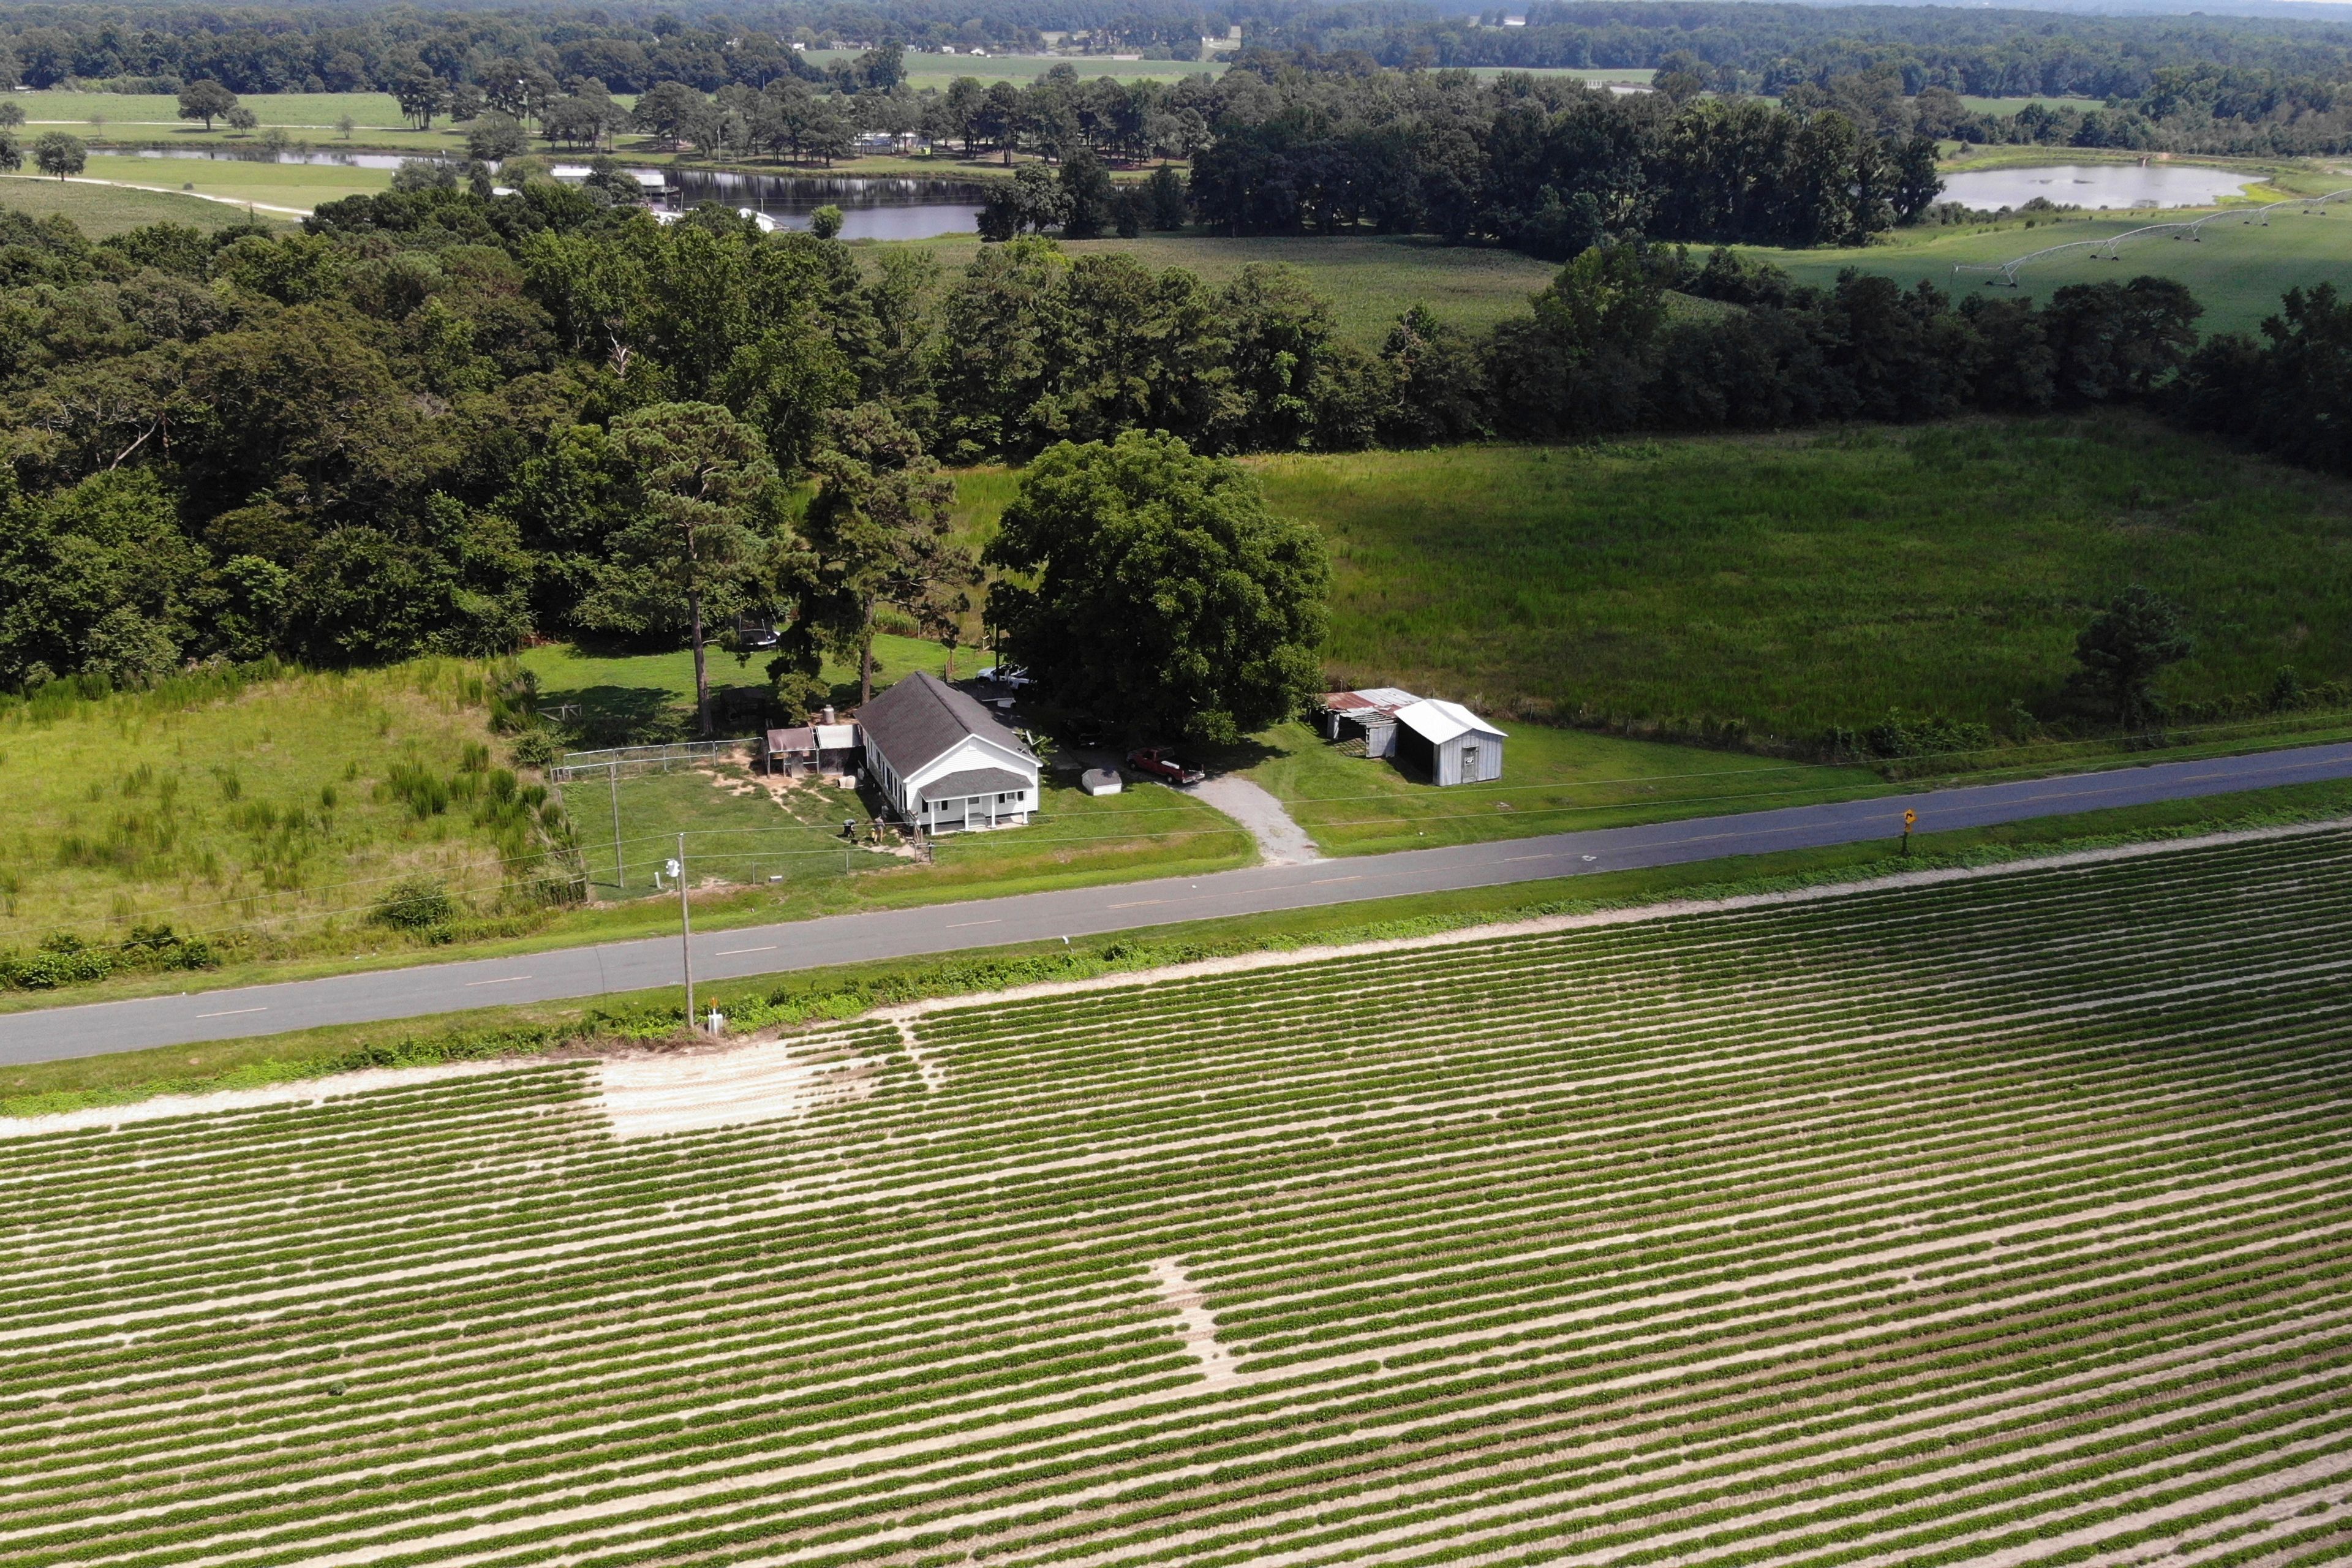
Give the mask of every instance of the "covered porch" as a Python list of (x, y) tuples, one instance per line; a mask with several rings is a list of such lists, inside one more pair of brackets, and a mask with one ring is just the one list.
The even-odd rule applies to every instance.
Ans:
[(926, 834), (932, 835), (1024, 825), (1029, 819), (1031, 783), (1020, 774), (1005, 769), (984, 768), (958, 771), (919, 786), (918, 824)]

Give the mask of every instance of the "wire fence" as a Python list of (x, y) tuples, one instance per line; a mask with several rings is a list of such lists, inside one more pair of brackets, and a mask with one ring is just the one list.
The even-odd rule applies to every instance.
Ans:
[(629, 777), (653, 772), (668, 773), (678, 765), (704, 763), (751, 751), (758, 742), (756, 736), (747, 738), (630, 746), (566, 753), (561, 763), (546, 771), (549, 783), (560, 784), (588, 777)]

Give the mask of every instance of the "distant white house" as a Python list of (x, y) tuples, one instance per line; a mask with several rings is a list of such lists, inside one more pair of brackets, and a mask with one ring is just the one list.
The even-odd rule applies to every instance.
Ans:
[(976, 700), (929, 674), (917, 671), (867, 701), (856, 714), (869, 776), (897, 816), (933, 835), (1026, 824), (1040, 806), (1040, 762)]
[(1490, 782), (1502, 778), (1505, 732), (1461, 705), (1429, 698), (1395, 710), (1394, 755), (1399, 763), (1424, 771), (1434, 784), (1441, 785)]

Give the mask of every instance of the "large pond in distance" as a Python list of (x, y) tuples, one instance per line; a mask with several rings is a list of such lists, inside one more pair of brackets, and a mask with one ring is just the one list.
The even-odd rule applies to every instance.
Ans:
[[(843, 237), (853, 239), (919, 239), (943, 234), (973, 232), (985, 187), (973, 183), (927, 179), (753, 174), (646, 167), (630, 169), (657, 189), (666, 183), (674, 190), (664, 201), (687, 209), (712, 201), (764, 213), (783, 227), (806, 228), (814, 209), (830, 204), (844, 210)], [(149, 158), (287, 163), (394, 171), (404, 162), (446, 161), (395, 154), (328, 150), (284, 151), (274, 157), (261, 151), (172, 148), (139, 150), (137, 155)], [(589, 169), (583, 164), (558, 164), (558, 178), (583, 179)]]
[(925, 238), (942, 234), (975, 232), (984, 188), (969, 183), (907, 178), (797, 176), (688, 170), (655, 170), (677, 189), (674, 203), (688, 209), (710, 201), (764, 213), (786, 227), (805, 228), (814, 209), (831, 204), (843, 211), (842, 238), (899, 240)]
[(2059, 205), (2078, 205), (2088, 209), (2213, 205), (2222, 197), (2237, 195), (2259, 178), (2238, 171), (2190, 164), (2170, 163), (2131, 164), (2087, 164), (2006, 168), (1947, 175), (1939, 200), (1958, 202), (1978, 211), (2021, 207), (2039, 196)]

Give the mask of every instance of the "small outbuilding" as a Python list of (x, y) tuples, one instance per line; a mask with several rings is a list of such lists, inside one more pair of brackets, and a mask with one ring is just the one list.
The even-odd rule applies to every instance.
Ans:
[(1395, 710), (1395, 755), (1398, 763), (1423, 772), (1437, 785), (1493, 782), (1502, 778), (1505, 732), (1458, 703), (1433, 699), (1421, 700)]
[(836, 721), (832, 708), (824, 709), (819, 721), (807, 726), (766, 730), (763, 739), (762, 758), (767, 772), (793, 776), (855, 774), (863, 754), (857, 725)]
[(1422, 700), (1413, 693), (1391, 687), (1326, 693), (1317, 706), (1318, 726), (1326, 739), (1343, 742), (1360, 739), (1366, 758), (1385, 758), (1393, 755), (1397, 711)]
[(896, 816), (932, 835), (1023, 825), (1040, 808), (1040, 761), (977, 700), (925, 672), (916, 672), (868, 700), (856, 713), (867, 773)]
[(1119, 794), (1123, 789), (1123, 777), (1118, 769), (1109, 767), (1087, 769), (1082, 775), (1082, 787), (1089, 796), (1103, 796)]

